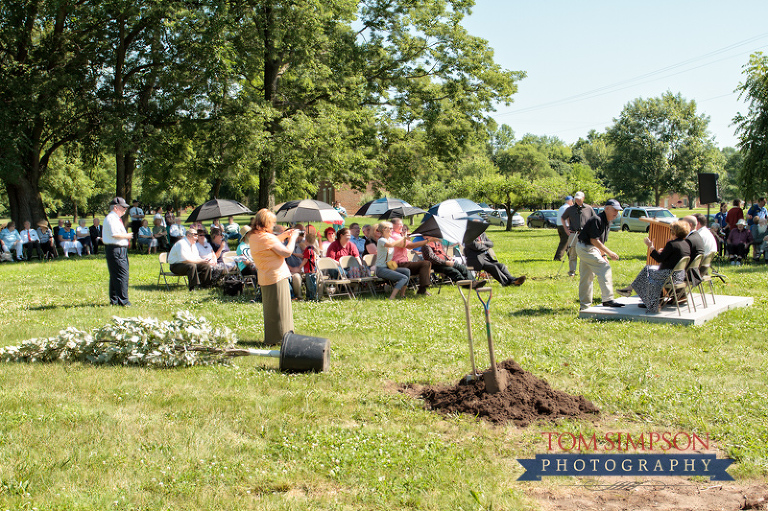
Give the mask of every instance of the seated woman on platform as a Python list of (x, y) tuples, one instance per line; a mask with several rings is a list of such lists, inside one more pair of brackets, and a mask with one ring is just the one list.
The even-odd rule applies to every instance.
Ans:
[[(659, 304), (664, 283), (672, 270), (683, 257), (690, 257), (691, 252), (690, 246), (685, 239), (689, 233), (691, 226), (686, 220), (675, 222), (669, 227), (675, 239), (669, 240), (661, 251), (656, 250), (650, 238), (645, 238), (644, 241), (651, 251), (651, 257), (660, 263), (660, 266), (647, 265), (641, 270), (631, 285), (625, 288), (617, 290), (618, 295), (629, 297), (634, 289), (643, 302), (640, 306), (646, 308), (648, 313), (655, 313), (659, 311)], [(676, 282), (682, 282), (685, 277), (685, 271), (679, 271), (673, 277)]]

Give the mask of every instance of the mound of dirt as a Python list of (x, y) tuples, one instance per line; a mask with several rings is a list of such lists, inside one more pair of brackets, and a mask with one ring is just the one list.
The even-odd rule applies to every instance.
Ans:
[(413, 386), (403, 389), (406, 393), (424, 399), (428, 408), (445, 414), (462, 413), (473, 415), (490, 422), (500, 424), (511, 422), (522, 428), (538, 420), (552, 421), (562, 417), (593, 419), (601, 412), (596, 406), (581, 395), (575, 396), (554, 389), (545, 381), (524, 370), (512, 358), (499, 363), (497, 367), (508, 371), (508, 384), (505, 390), (494, 394), (487, 393), (482, 380), (467, 382), (461, 381), (454, 386), (435, 385), (431, 386)]

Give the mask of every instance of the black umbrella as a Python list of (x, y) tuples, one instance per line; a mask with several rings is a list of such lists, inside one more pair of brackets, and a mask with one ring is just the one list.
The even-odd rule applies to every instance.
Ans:
[(461, 243), (465, 245), (470, 243), (484, 232), (488, 228), (489, 224), (485, 222), (466, 219), (459, 220), (443, 218), (431, 216), (413, 231), (413, 234), (421, 234), (424, 236), (428, 236), (445, 239), (450, 242), (455, 243)]
[(241, 203), (233, 200), (213, 199), (195, 208), (186, 221), (187, 223), (243, 214), (250, 214), (254, 212)]
[(378, 216), (381, 220), (398, 217), (401, 218), (426, 213), (426, 211), (411, 205), (401, 199), (384, 197), (369, 202), (363, 205), (354, 216)]
[(336, 224), (343, 224), (344, 220), (338, 211), (334, 209), (331, 205), (321, 201), (308, 199), (299, 201), (297, 200), (285, 202), (276, 212), (277, 222), (295, 223), (298, 222), (322, 222)]

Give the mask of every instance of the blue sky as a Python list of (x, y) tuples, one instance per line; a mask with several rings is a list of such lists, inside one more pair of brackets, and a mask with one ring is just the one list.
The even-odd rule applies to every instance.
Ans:
[(768, 1), (742, 0), (727, 2), (679, 0), (634, 2), (595, 0), (578, 1), (548, 0), (537, 2), (519, 2), (508, 0), (477, 0), (471, 14), (463, 23), (470, 33), (488, 40), (495, 53), (495, 61), (507, 69), (527, 71), (528, 77), (519, 82), (519, 89), (511, 106), (500, 105), (492, 116), (500, 123), (508, 124), (519, 138), (526, 133), (556, 136), (568, 143), (574, 142), (591, 130), (604, 131), (627, 103), (636, 98), (658, 97), (667, 90), (697, 102), (697, 112), (710, 116), (709, 129), (718, 147), (735, 146), (737, 142), (731, 122), (735, 113), (747, 110), (734, 91), (743, 78), (742, 71), (750, 54), (758, 50), (768, 54)]

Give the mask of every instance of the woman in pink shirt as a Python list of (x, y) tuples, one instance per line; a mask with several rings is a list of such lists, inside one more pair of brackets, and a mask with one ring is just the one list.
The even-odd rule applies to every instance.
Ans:
[[(261, 288), (264, 314), (264, 340), (266, 344), (273, 345), (281, 343), (284, 335), (293, 329), (293, 318), (291, 305), (290, 284), (291, 273), (285, 261), (293, 252), (300, 231), (291, 228), (278, 236), (274, 235), (273, 231), (276, 221), (275, 215), (267, 209), (261, 209), (256, 214), (251, 225), (253, 232), (250, 237), (249, 244), (253, 261), (257, 269), (258, 277), (258, 282)], [(282, 244), (287, 239), (287, 245)]]

